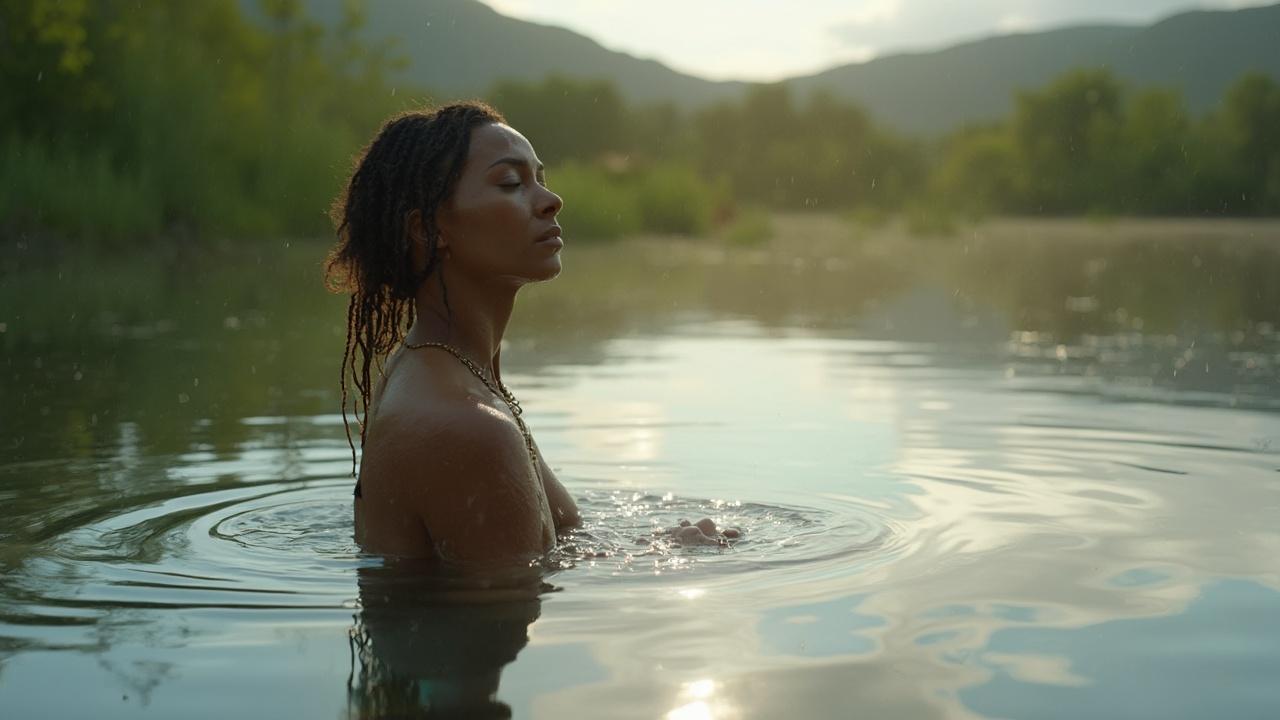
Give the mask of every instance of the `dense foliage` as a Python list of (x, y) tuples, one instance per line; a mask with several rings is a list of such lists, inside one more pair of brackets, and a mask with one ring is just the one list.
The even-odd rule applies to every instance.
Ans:
[(329, 32), (304, 17), (298, 0), (269, 0), (260, 4), (261, 18), (246, 18), (237, 0), (151, 0), (8, 0), (0, 5), (0, 163), (0, 217), (4, 226), (53, 230), (61, 234), (116, 239), (183, 230), (225, 234), (313, 233), (326, 227), (325, 208), (348, 169), (350, 156), (395, 104), (387, 78), (394, 64), (384, 51), (363, 45), (358, 32), (363, 21), (359, 4), (350, 3), (340, 26)]
[[(912, 140), (876, 124), (863, 109), (821, 93), (799, 97), (786, 85), (753, 86), (742, 98), (688, 114), (669, 104), (630, 107), (609, 82), (552, 77), (538, 83), (499, 82), (485, 95), (533, 140), (550, 167), (549, 181), (567, 197), (566, 220), (581, 235), (604, 237), (639, 231), (701, 233), (738, 215), (737, 208), (829, 209), (940, 215), (1025, 214), (1271, 215), (1280, 213), (1280, 85), (1264, 74), (1241, 77), (1213, 112), (1197, 118), (1173, 91), (1129, 89), (1105, 71), (1081, 70), (1019, 96), (1014, 114), (999, 125), (967, 129), (935, 144)], [(0, 230), (45, 233), (106, 243), (175, 234), (246, 237), (326, 233), (325, 209), (349, 170), (350, 159), (389, 113), (429, 98), (423, 89), (395, 87), (402, 60), (394, 48), (365, 41), (363, 4), (348, 0), (340, 20), (323, 25), (305, 17), (300, 0), (261, 0), (246, 12), (238, 1), (5, 0), (0, 12)]]
[(931, 198), (944, 207), (978, 213), (1056, 214), (1207, 215), (1250, 216), (1280, 214), (1280, 85), (1263, 74), (1247, 75), (1236, 82), (1216, 110), (1200, 119), (1192, 117), (1177, 94), (1160, 89), (1131, 92), (1105, 71), (1079, 71), (1067, 74), (1042, 90), (1020, 94), (1013, 118), (999, 126), (966, 131), (953, 136), (939, 154), (931, 180)]

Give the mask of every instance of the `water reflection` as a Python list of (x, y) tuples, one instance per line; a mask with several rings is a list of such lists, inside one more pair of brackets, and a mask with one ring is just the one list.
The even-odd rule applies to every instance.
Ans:
[(867, 631), (885, 626), (884, 618), (857, 612), (866, 598), (865, 594), (829, 601), (772, 608), (764, 611), (757, 629), (765, 653), (809, 657), (868, 655), (878, 650), (878, 642)]
[(729, 720), (741, 717), (739, 710), (717, 692), (723, 689), (723, 685), (710, 678), (705, 678), (686, 683), (682, 686), (677, 697), (678, 701), (683, 703), (665, 715), (666, 720)]
[[(210, 715), (233, 716), (228, 676), (271, 686), (240, 698), (257, 713), (289, 714), (296, 687), (323, 687), (307, 716), (377, 717), (482, 714), (577, 718), (585, 708), (632, 717), (1061, 716), (1074, 706), (1107, 717), (1114, 701), (1167, 692), (1166, 713), (1245, 714), (1277, 704), (1277, 536), (1274, 519), (1280, 485), (1280, 251), (1234, 232), (1126, 236), (1124, 228), (1005, 225), (943, 244), (872, 238), (855, 245), (818, 225), (782, 225), (778, 244), (738, 251), (696, 242), (640, 241), (571, 252), (563, 279), (530, 292), (513, 325), (511, 371), (541, 444), (588, 512), (580, 562), (555, 575), (565, 592), (464, 607), (403, 586), (384, 568), (368, 568), (350, 544), (350, 466), (333, 388), (342, 307), (317, 294), (316, 249), (280, 258), (271, 280), (231, 265), (132, 299), (84, 285), (87, 295), (58, 294), (84, 277), (23, 279), (0, 288), (0, 308), (17, 308), (0, 343), (0, 395), (13, 407), (0, 420), (0, 707), (43, 707), (50, 695), (29, 678), (66, 678), (78, 666), (83, 687), (153, 699), (178, 717), (202, 688)], [(702, 515), (750, 529), (745, 541), (726, 550), (652, 552), (651, 528)], [(69, 716), (100, 699), (65, 696)], [(1210, 683), (1222, 657), (1231, 682)], [(362, 603), (352, 629), (348, 601)]]
[[(961, 699), (970, 708), (986, 716), (1055, 718), (1104, 717), (1144, 718), (1275, 717), (1275, 693), (1264, 691), (1280, 674), (1280, 660), (1274, 651), (1280, 644), (1280, 605), (1276, 591), (1248, 581), (1227, 580), (1208, 583), (1183, 613), (1173, 616), (1115, 620), (1080, 628), (1020, 627), (997, 631), (976, 661), (991, 671), (990, 681), (961, 692)], [(1095, 648), (1101, 644), (1125, 648), (1123, 653), (1098, 653)], [(1214, 658), (1211, 668), (1204, 665), (1206, 653)], [(1223, 698), (1230, 698), (1230, 710), (1223, 708)]]
[[(947, 243), (914, 241), (886, 232), (854, 243), (850, 226), (833, 217), (780, 218), (777, 241), (764, 248), (728, 250), (710, 242), (646, 240), (604, 247), (573, 247), (563, 278), (525, 293), (512, 324), (511, 370), (536, 375), (545, 368), (601, 365), (614, 339), (664, 333), (691, 321), (736, 321), (777, 334), (800, 328), (847, 336), (986, 344), (997, 355), (1010, 332), (1034, 332), (1052, 372), (1061, 368), (1056, 348), (1063, 346), (1071, 372), (1130, 357), (1127, 374), (1157, 381), (1223, 385), (1225, 369), (1247, 370), (1252, 384), (1277, 386), (1274, 328), (1280, 324), (1280, 254), (1266, 242), (1276, 234), (1274, 226), (1182, 224), (1097, 226), (1084, 223), (994, 223)], [(323, 246), (261, 249), (247, 272), (243, 257), (204, 258), (201, 274), (178, 286), (171, 282), (182, 268), (133, 264), (17, 268), (0, 290), (8, 330), (0, 335), (0, 388), (14, 411), (0, 415), (0, 449), (13, 459), (96, 458), (116, 445), (120, 425), (128, 424), (146, 455), (186, 453), (196, 436), (216, 454), (238, 446), (253, 434), (240, 418), (267, 415), (314, 416), (337, 409), (331, 358), (341, 355), (343, 302), (320, 291), (317, 265)], [(1146, 340), (1135, 355), (1124, 338)], [(1196, 342), (1204, 335), (1216, 335), (1222, 342)], [(1095, 348), (1079, 359), (1072, 348)]]
[(359, 568), (358, 580), (361, 609), (351, 630), (351, 673), (348, 679), (348, 718), (506, 718), (512, 715), (510, 707), (497, 698), (502, 671), (529, 642), (529, 627), (541, 614), (540, 583), (537, 577), (524, 577), (502, 589), (443, 589), (439, 581), (421, 568), (398, 565)]

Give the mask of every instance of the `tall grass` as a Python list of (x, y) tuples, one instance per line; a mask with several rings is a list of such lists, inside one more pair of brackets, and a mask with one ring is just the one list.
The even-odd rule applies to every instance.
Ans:
[(0, 143), (0, 229), (15, 227), (38, 227), (59, 234), (90, 238), (116, 244), (135, 236), (153, 234), (162, 226), (156, 185), (149, 177), (117, 167), (103, 152), (87, 155), (78, 152), (49, 148), (11, 134)]

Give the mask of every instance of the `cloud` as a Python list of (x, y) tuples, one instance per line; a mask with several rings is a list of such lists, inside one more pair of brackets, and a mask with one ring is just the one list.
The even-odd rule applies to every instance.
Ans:
[(1037, 24), (1027, 16), (1017, 13), (1009, 13), (998, 18), (995, 26), (998, 31), (1003, 32), (1018, 32), (1027, 30), (1032, 28)]
[(896, 19), (900, 13), (902, 6), (902, 0), (871, 0), (850, 14), (847, 23), (856, 26), (863, 26), (886, 23)]
[(505, 13), (534, 21), (565, 26), (588, 35), (609, 48), (658, 59), (679, 70), (713, 78), (767, 80), (815, 72), (838, 64), (863, 61), (885, 53), (935, 49), (992, 35), (1036, 31), (1082, 23), (1148, 23), (1194, 5), (1210, 9), (1265, 4), (1268, 0), (1061, 0), (808, 0), (786, 6), (764, 0), (651, 0), (644, 4), (612, 0), (481, 0)]
[[(1034, 31), (1078, 23), (1105, 22), (1147, 22), (1182, 9), (1185, 0), (1130, 0), (1120, 5), (1111, 0), (967, 0), (963, 4), (951, 0), (865, 0), (851, 12), (831, 16), (841, 19), (826, 22), (826, 33), (835, 49), (874, 46), (888, 51), (933, 48), (993, 34)], [(1242, 0), (1203, 0), (1205, 4), (1221, 6)]]
[(903, 0), (868, 0), (851, 12), (845, 13), (843, 18), (828, 25), (826, 29), (827, 38), (833, 40), (838, 54), (845, 55), (852, 51), (861, 51), (865, 54), (865, 49), (872, 47), (869, 38), (869, 32), (880, 34), (900, 17), (903, 9)]

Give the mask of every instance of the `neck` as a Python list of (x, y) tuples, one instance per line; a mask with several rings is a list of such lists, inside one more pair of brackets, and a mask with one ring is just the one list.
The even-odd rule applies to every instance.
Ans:
[(498, 356), (501, 342), (513, 309), (517, 286), (492, 282), (482, 283), (450, 270), (447, 265), (440, 268), (449, 300), (446, 306), (439, 276), (434, 274), (422, 283), (415, 299), (416, 319), (406, 335), (406, 343), (440, 342), (451, 345), (488, 372), (491, 377), (498, 378), (500, 372)]

